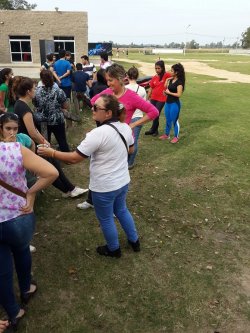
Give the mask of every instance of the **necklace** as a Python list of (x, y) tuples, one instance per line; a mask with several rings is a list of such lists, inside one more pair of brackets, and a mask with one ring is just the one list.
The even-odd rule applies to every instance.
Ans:
[(126, 88), (124, 87), (123, 86), (123, 91), (121, 93), (115, 94), (114, 92), (115, 97), (118, 99), (122, 97), (125, 93), (126, 92)]

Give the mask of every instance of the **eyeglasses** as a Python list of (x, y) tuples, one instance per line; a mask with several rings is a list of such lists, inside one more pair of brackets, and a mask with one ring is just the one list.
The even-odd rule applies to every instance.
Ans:
[(95, 104), (92, 106), (92, 108), (94, 112), (98, 112), (99, 110), (102, 111), (100, 110), (107, 111), (107, 109), (106, 108), (102, 108), (98, 106)]

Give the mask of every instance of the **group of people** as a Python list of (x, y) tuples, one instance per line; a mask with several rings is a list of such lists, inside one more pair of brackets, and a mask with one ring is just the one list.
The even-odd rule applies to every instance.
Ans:
[[(41, 83), (36, 86), (32, 79), (25, 77), (13, 77), (12, 69), (3, 69), (0, 73), (0, 246), (0, 302), (8, 316), (8, 321), (0, 321), (0, 332), (9, 326), (15, 329), (25, 314), (25, 308), (17, 302), (13, 286), (13, 260), (17, 274), (22, 304), (27, 304), (39, 288), (31, 276), (31, 263), (30, 244), (35, 228), (35, 216), (33, 210), (36, 193), (52, 184), (62, 192), (64, 197), (76, 197), (88, 191), (88, 199), (77, 206), (82, 209), (93, 207), (106, 243), (95, 248), (99, 255), (120, 258), (122, 254), (114, 218), (118, 219), (126, 235), (129, 244), (134, 252), (140, 252), (140, 241), (134, 220), (126, 204), (130, 180), (129, 170), (134, 166), (140, 132), (143, 124), (152, 121), (151, 134), (155, 133), (159, 125), (159, 115), (167, 97), (165, 112), (167, 118), (166, 133), (163, 139), (168, 138), (172, 122), (176, 131), (180, 105), (179, 99), (185, 87), (185, 73), (181, 64), (172, 66), (171, 75), (165, 73), (165, 66), (156, 62), (156, 76), (151, 81), (148, 102), (146, 91), (136, 83), (139, 74), (137, 68), (133, 67), (126, 72), (122, 65), (110, 63), (97, 71), (87, 56), (83, 56), (81, 67), (77, 65), (75, 70), (65, 56), (54, 63), (53, 57), (47, 57), (48, 67), (41, 68)], [(82, 82), (78, 73), (86, 74), (84, 81), (90, 87), (89, 91), (92, 114), (96, 127), (86, 134), (85, 138), (74, 151), (70, 151), (66, 138), (63, 109), (67, 109), (67, 100), (71, 95), (67, 78), (69, 74), (73, 83)], [(59, 160), (71, 164), (79, 163), (85, 160), (90, 160), (90, 180), (88, 189), (83, 189), (73, 185), (63, 172)], [(50, 140), (53, 132), (61, 150), (52, 149)], [(48, 137), (44, 137), (39, 126), (46, 122)], [(159, 86), (163, 87), (161, 101), (157, 101), (161, 91)], [(126, 76), (129, 80), (129, 85), (124, 84)], [(32, 102), (37, 112), (32, 112)], [(30, 183), (29, 174), (34, 176)]]
[[(166, 122), (165, 133), (158, 138), (162, 140), (170, 139), (170, 131), (173, 125), (174, 131), (174, 137), (170, 142), (174, 144), (179, 141), (179, 129), (180, 131), (179, 120), (178, 122), (181, 107), (180, 98), (185, 88), (185, 72), (184, 68), (182, 64), (178, 63), (172, 66), (170, 72), (166, 72), (164, 60), (160, 60), (155, 63), (155, 67), (156, 75), (151, 79), (150, 84), (150, 88), (148, 93), (148, 97), (153, 105), (159, 110), (159, 115), (164, 106)], [(145, 132), (145, 136), (146, 135), (158, 136), (159, 132), (159, 116), (152, 123), (151, 128)]]

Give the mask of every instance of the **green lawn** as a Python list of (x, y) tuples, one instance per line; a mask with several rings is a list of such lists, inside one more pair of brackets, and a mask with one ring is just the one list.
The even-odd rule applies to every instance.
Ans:
[[(50, 332), (69, 333), (172, 333), (187, 332), (202, 333), (215, 332), (250, 333), (250, 320), (249, 217), (250, 160), (249, 147), (250, 136), (249, 125), (249, 84), (228, 84), (209, 82), (213, 77), (188, 74), (186, 89), (182, 99), (180, 142), (174, 145), (143, 135), (149, 124), (142, 130), (136, 167), (131, 172), (131, 184), (128, 199), (128, 205), (134, 217), (141, 237), (142, 252), (135, 254), (127, 246), (125, 237), (120, 229), (120, 238), (123, 255), (121, 259), (102, 258), (95, 253), (95, 247), (103, 243), (103, 238), (93, 210), (84, 211), (76, 210), (75, 205), (85, 199), (61, 199), (58, 191), (50, 187), (37, 200), (37, 232), (32, 243), (38, 250), (34, 255), (33, 268), (34, 275), (39, 285), (39, 291), (29, 306), (27, 315), (20, 327), (20, 333), (45, 333)], [(93, 127), (90, 110), (84, 112), (82, 124), (76, 125), (69, 130), (69, 140), (75, 148), (88, 130)], [(76, 184), (84, 187), (88, 187), (88, 161), (81, 165), (65, 167), (65, 171)], [(165, 119), (162, 112), (160, 128), (163, 133)]]
[(149, 55), (145, 55), (141, 53), (129, 53), (129, 59), (142, 61), (146, 62), (155, 63), (160, 55), (161, 60), (164, 60), (167, 65), (171, 65), (176, 62), (191, 61), (198, 61), (206, 63), (210, 66), (215, 68), (222, 69), (234, 72), (239, 72), (243, 74), (250, 74), (250, 55), (233, 55), (222, 53), (214, 53), (216, 54), (208, 53), (186, 53), (186, 55), (180, 54), (169, 54)]

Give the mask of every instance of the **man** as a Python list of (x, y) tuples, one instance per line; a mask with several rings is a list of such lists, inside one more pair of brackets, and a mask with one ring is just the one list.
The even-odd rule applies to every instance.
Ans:
[(89, 75), (85, 72), (82, 71), (82, 64), (77, 62), (76, 67), (76, 71), (72, 74), (73, 90), (73, 99), (76, 113), (79, 115), (80, 107), (80, 103), (82, 100), (83, 106), (86, 102), (86, 98), (85, 94), (90, 84), (90, 79)]
[(94, 64), (89, 62), (89, 57), (87, 55), (83, 55), (81, 58), (82, 62), (82, 68), (83, 72), (84, 72), (89, 75), (91, 81), (92, 80), (96, 80), (96, 72), (97, 72), (96, 68)]
[(59, 84), (60, 82), (59, 78), (56, 73), (53, 69), (54, 61), (54, 55), (53, 53), (46, 55), (46, 62), (41, 66), (40, 71), (45, 70), (43, 69), (47, 70), (51, 70), (53, 74), (54, 78), (54, 80), (58, 82)]
[(60, 87), (65, 93), (67, 98), (70, 99), (71, 97), (71, 92), (72, 84), (70, 76), (71, 72), (71, 65), (69, 61), (65, 60), (66, 51), (64, 50), (60, 50), (59, 53), (59, 60), (56, 61), (54, 65), (54, 71), (57, 75), (60, 81)]
[(112, 61), (111, 63), (108, 59), (108, 54), (105, 52), (104, 52), (100, 54), (100, 60), (101, 60), (100, 64), (100, 68), (105, 69), (110, 66), (112, 65)]

